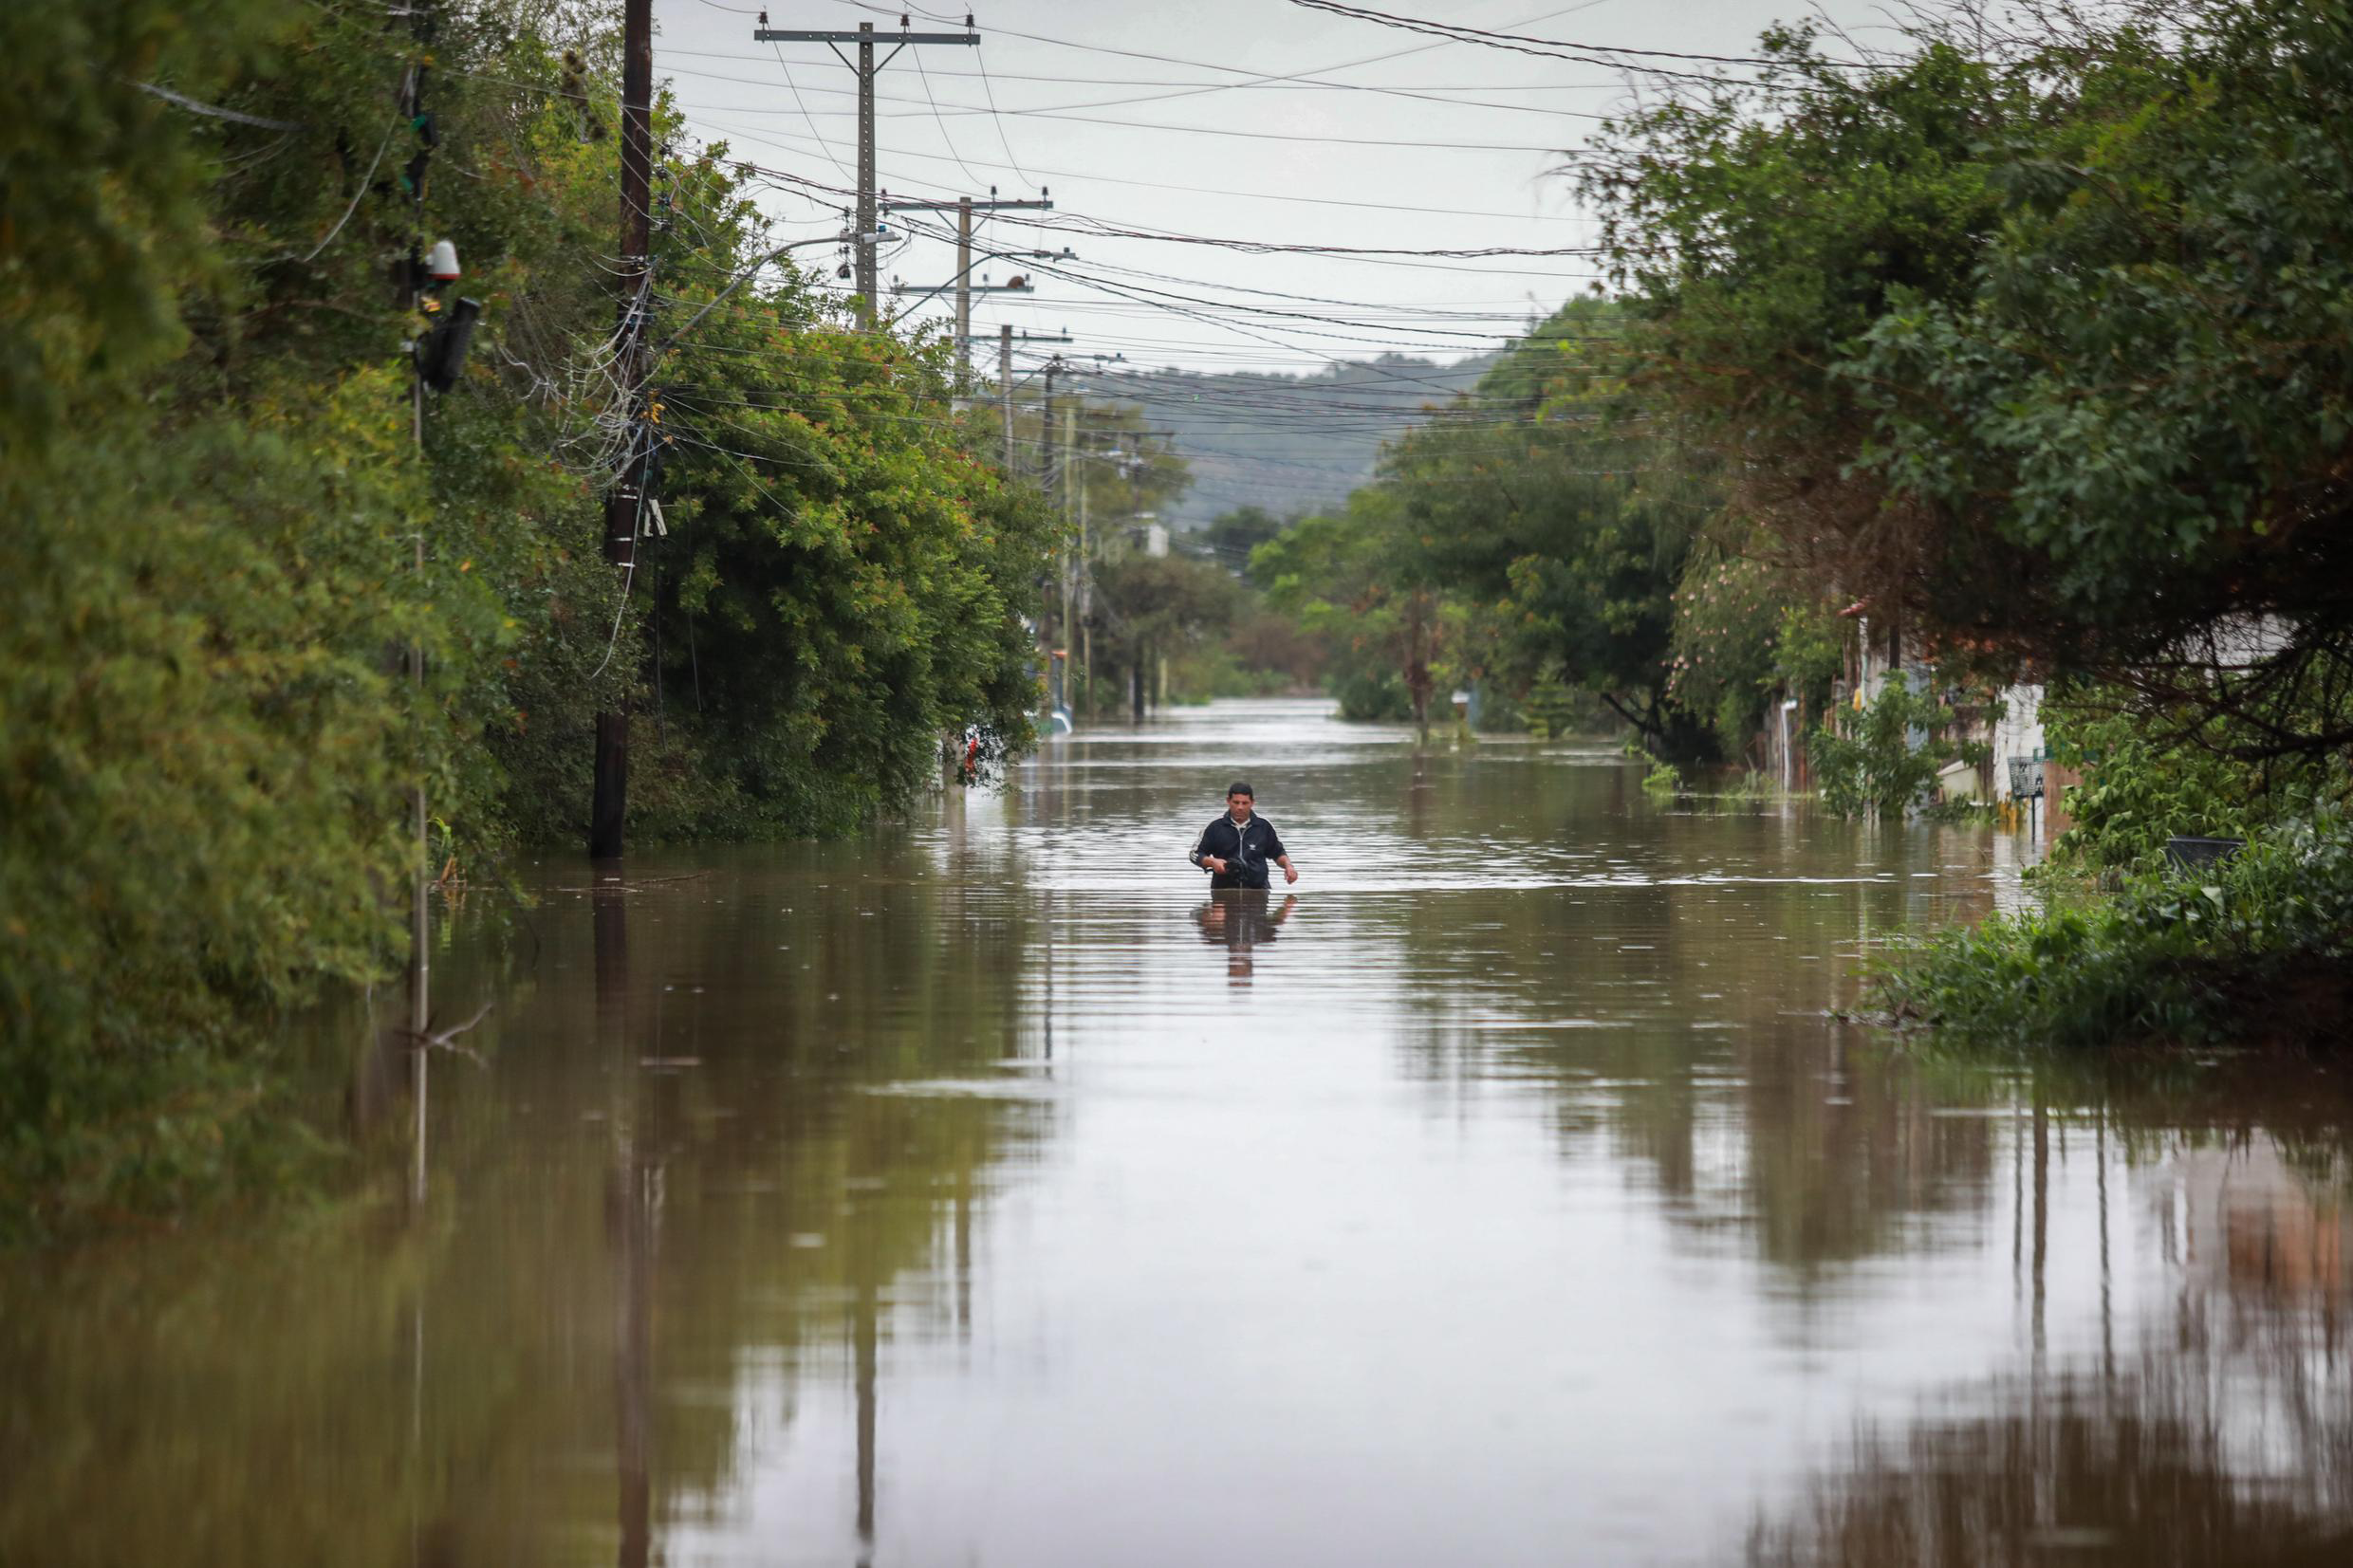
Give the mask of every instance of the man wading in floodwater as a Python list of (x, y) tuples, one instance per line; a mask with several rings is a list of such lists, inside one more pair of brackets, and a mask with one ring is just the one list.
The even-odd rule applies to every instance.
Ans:
[(1227, 790), (1227, 813), (1207, 825), (1188, 858), (1212, 876), (1212, 889), (1267, 889), (1269, 884), (1269, 865), (1281, 865), (1288, 883), (1295, 883), (1299, 877), (1271, 822), (1253, 814), (1254, 795), (1250, 784), (1238, 780)]

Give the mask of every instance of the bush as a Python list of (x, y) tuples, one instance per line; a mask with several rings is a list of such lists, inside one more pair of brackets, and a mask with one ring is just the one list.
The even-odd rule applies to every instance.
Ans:
[(2135, 875), (2112, 899), (1995, 918), (1908, 946), (1874, 976), (1874, 986), (1895, 1019), (1925, 1024), (1958, 1042), (1997, 1046), (2077, 1048), (2150, 1043), (2208, 1044), (2259, 1041), (2297, 1043), (2341, 1041), (2353, 1001), (2353, 826), (2342, 811), (2330, 808), (2266, 830), (2233, 860), (2192, 873), (2146, 872)]
[[(1843, 732), (1825, 727), (1808, 738), (1816, 783), (1825, 806), (1842, 816), (1858, 817), (1870, 812), (1899, 817), (1920, 802), (1944, 766), (1970, 749), (1945, 741), (1952, 714), (1930, 697), (1913, 692), (1902, 678), (1890, 678), (1876, 698)], [(1922, 744), (1914, 745), (1915, 731), (1922, 737)]]
[[(2149, 717), (2133, 710), (2127, 693), (2092, 689), (2058, 696), (2045, 708), (2051, 753), (2061, 762), (2082, 771), (2084, 781), (2068, 790), (2066, 805), (2073, 823), (2057, 840), (2052, 864), (2094, 871), (2152, 870), (2161, 867), (2166, 841), (2173, 836), (2244, 837), (2267, 824), (2308, 815), (2317, 800), (2345, 795), (2345, 768), (2339, 759), (2288, 757), (2255, 765), (2222, 753), (2227, 746), (2259, 744), (2263, 737), (2251, 723), (2212, 725), (2194, 742), (2168, 743)], [(2255, 716), (2291, 725), (2349, 717), (2341, 710), (2331, 714), (2261, 712)]]
[(1343, 719), (1357, 722), (1400, 722), (1412, 718), (1411, 698), (1402, 679), (1394, 673), (1358, 672), (1335, 680), (1334, 688)]

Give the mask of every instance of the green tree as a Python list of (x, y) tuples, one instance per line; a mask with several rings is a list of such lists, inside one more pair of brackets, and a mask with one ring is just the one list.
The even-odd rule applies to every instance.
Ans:
[[(315, 1146), (289, 1119), (269, 1017), (328, 982), (379, 977), (402, 949), (409, 790), (421, 782), (438, 826), (430, 869), (481, 878), (520, 838), (575, 834), (585, 815), (590, 717), (696, 670), (720, 687), (684, 740), (709, 766), (653, 774), (642, 803), (674, 823), (846, 827), (907, 795), (943, 729), (978, 722), (1018, 747), (1032, 692), (1020, 617), (1048, 535), (1034, 492), (1008, 485), (950, 416), (936, 354), (845, 332), (793, 285), (729, 299), (708, 323), (749, 363), (692, 376), (720, 395), (669, 418), (681, 534), (625, 592), (600, 558), (602, 490), (634, 411), (610, 373), (613, 141), (614, 41), (586, 12), (503, 0), (455, 0), (390, 26), (381, 9), (247, 0), (92, 7), (31, 0), (0, 15), (6, 71), (27, 111), (0, 129), (0, 500), (16, 521), (0, 552), (0, 1232), (34, 1232), (252, 1187)], [(738, 176), (694, 153), (660, 159), (663, 319), (680, 323), (761, 253), (762, 223)], [(415, 422), (405, 344), (428, 326), (386, 287), (387, 271), (451, 236), (485, 314), (466, 373)], [(423, 81), (429, 123), (408, 115), (401, 89)]]
[(1219, 515), (1195, 532), (1188, 542), (1191, 546), (1205, 551), (1221, 563), (1240, 570), (1247, 576), (1251, 551), (1282, 532), (1286, 524), (1258, 506), (1246, 505)]
[(1929, 26), (1913, 59), (1863, 71), (1824, 58), (1802, 33), (1767, 36), (1782, 65), (1761, 86), (1715, 86), (1629, 118), (1584, 179), (1605, 210), (1619, 274), (1640, 294), (1641, 347), (1656, 381), (1740, 457), (1740, 501), (1828, 581), (1904, 610), (1924, 629), (2130, 690), (2178, 736), (2219, 742), (2215, 717), (2250, 719), (2227, 743), (2241, 757), (2325, 751), (2353, 740), (2353, 634), (2343, 453), (2353, 405), (2345, 300), (2353, 286), (2344, 126), (2353, 107), (2353, 16), (2342, 3), (2198, 4), (2168, 14), (2162, 30), (2088, 26), (1989, 49)]
[(1547, 673), (1595, 694), (1654, 747), (1684, 758), (1705, 751), (1707, 732), (1669, 693), (1672, 597), (1693, 541), (1715, 502), (1706, 461), (1678, 443), (1670, 425), (1631, 394), (1621, 377), (1617, 306), (1586, 300), (1564, 307), (1484, 377), (1476, 391), (1402, 439), (1383, 462), (1404, 544), (1395, 558), (1433, 586), (1459, 598), (1491, 636), (1468, 673), (1495, 674), (1522, 692)]
[(1031, 638), (1021, 618), (1036, 606), (1038, 570), (1057, 531), (1041, 497), (970, 456), (951, 420), (943, 351), (910, 352), (889, 340), (815, 323), (808, 291), (791, 284), (705, 320), (675, 354), (665, 401), (662, 479), (672, 524), (655, 593), (664, 685), (696, 694), (695, 710), (679, 714), (682, 746), (663, 754), (670, 789), (653, 798), (657, 825), (672, 832), (843, 832), (903, 802), (932, 776), (941, 734), (980, 727), (996, 755), (1027, 747), (1037, 698)]
[(1305, 517), (1251, 552), (1251, 578), (1264, 585), (1268, 602), (1325, 642), (1329, 652), (1329, 678), (1344, 718), (1359, 722), (1397, 720), (1416, 716), (1416, 698), (1411, 681), (1417, 651), (1426, 645), (1414, 621), (1417, 589), (1399, 586), (1397, 562), (1401, 549), (1395, 508), (1378, 488), (1357, 490), (1341, 513)]

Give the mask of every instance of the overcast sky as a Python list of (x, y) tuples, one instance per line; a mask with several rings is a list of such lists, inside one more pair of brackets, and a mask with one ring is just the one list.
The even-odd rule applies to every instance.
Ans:
[[(1420, 249), (1588, 245), (1595, 235), (1555, 168), (1603, 114), (1627, 102), (1625, 81), (1606, 68), (1436, 40), (1272, 0), (986, 0), (973, 10), (981, 46), (912, 46), (880, 76), (879, 182), (895, 195), (1052, 197), (1048, 222), (1289, 244)], [(1241, 253), (1208, 246), (1033, 229), (1009, 213), (982, 231), (991, 249), (1072, 248), (1083, 282), (1044, 275), (1026, 261), (978, 266), (994, 283), (1029, 271), (1038, 294), (976, 297), (974, 331), (1070, 332), (1069, 354), (1122, 354), (1135, 364), (1302, 370), (1392, 350), (1449, 359), (1498, 341), (1589, 285), (1593, 267), (1580, 256), (1448, 261)], [(755, 45), (756, 6), (718, 0), (656, 0), (656, 65), (701, 138), (726, 140), (738, 157), (825, 185), (850, 187), (855, 167), (855, 77), (822, 44)], [(1620, 47), (1750, 55), (1762, 27), (1806, 10), (1800, 0), (1378, 0), (1379, 10)], [(775, 0), (771, 27), (898, 29), (900, 9), (846, 0)], [(882, 274), (928, 287), (954, 275), (953, 246), (917, 236), (885, 256)], [(793, 239), (839, 231), (831, 197), (774, 195), (766, 202)], [(959, 30), (963, 9), (931, 0), (912, 13), (917, 29)], [(1236, 304), (1330, 316), (1337, 322), (1242, 315)], [(1834, 5), (1858, 27), (1886, 20), (1875, 7)]]

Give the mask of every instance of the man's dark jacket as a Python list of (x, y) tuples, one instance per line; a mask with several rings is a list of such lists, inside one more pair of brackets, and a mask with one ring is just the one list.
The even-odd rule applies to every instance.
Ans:
[(1224, 874), (1212, 873), (1212, 888), (1269, 888), (1270, 866), (1287, 853), (1273, 825), (1266, 819), (1254, 814), (1246, 824), (1237, 827), (1230, 814), (1222, 814), (1206, 827), (1188, 858), (1198, 866), (1211, 857), (1226, 860), (1230, 869)]

